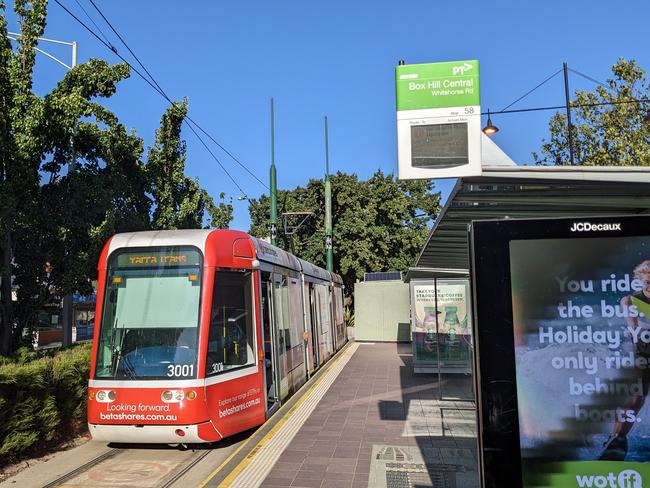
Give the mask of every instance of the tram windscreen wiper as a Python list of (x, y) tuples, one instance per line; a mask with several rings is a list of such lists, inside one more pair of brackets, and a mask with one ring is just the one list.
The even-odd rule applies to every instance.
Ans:
[[(127, 374), (129, 378), (135, 380), (136, 378), (135, 370), (131, 364), (131, 359), (127, 355), (122, 357), (121, 366), (122, 371), (123, 371)], [(117, 374), (117, 369), (116, 372)]]

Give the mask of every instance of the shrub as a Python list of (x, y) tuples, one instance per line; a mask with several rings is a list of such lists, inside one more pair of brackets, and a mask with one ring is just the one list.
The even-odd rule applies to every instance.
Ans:
[(72, 427), (86, 419), (86, 392), (89, 369), (90, 345), (83, 345), (34, 359), (34, 355), (19, 354), (13, 362), (3, 361), (0, 365), (0, 460), (10, 461), (38, 444), (62, 437), (73, 431)]

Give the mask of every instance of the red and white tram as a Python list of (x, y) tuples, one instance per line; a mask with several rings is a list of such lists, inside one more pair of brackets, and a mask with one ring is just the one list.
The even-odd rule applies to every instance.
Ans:
[(341, 278), (245, 233), (231, 230), (180, 230), (129, 233), (114, 235), (105, 246), (98, 261), (99, 283), (96, 317), (100, 318), (100, 326), (95, 328), (89, 386), (88, 417), (89, 429), (94, 439), (113, 442), (156, 443), (190, 443), (213, 442), (261, 424), (319, 367), (344, 345), (347, 340), (343, 320), (343, 287)]

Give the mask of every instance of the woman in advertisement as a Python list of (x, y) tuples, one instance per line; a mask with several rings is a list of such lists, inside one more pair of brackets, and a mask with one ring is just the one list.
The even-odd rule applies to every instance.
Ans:
[[(627, 436), (631, 429), (635, 425), (637, 416), (644, 404), (650, 388), (650, 344), (637, 340), (634, 346), (634, 353), (637, 360), (635, 372), (641, 380), (643, 386), (642, 392), (630, 396), (623, 406), (624, 411), (633, 415), (619, 417), (615, 424), (613, 432), (605, 443), (603, 451), (599, 458), (601, 460), (624, 460), (627, 454), (628, 448)], [(630, 311), (625, 319), (628, 330), (627, 334), (631, 336), (631, 331), (636, 331), (639, 327), (643, 329), (650, 329), (650, 260), (645, 260), (634, 269), (634, 278), (641, 282), (642, 289), (635, 293), (623, 297), (620, 302), (623, 310)], [(638, 365), (645, 362), (645, 367), (641, 368)], [(646, 360), (638, 362), (641, 357)], [(632, 417), (635, 421), (629, 421)]]

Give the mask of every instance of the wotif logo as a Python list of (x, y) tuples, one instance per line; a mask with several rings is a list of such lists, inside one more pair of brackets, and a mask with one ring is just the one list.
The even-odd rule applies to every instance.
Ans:
[(463, 65), (458, 66), (454, 66), (452, 67), (452, 71), (453, 75), (462, 75), (471, 70), (473, 67), (472, 65), (468, 63), (464, 63)]
[(569, 231), (575, 232), (598, 231), (608, 231), (621, 230), (621, 223), (613, 223), (593, 224), (589, 222), (575, 222)]
[(640, 473), (635, 470), (627, 469), (618, 473), (618, 476), (611, 472), (607, 476), (601, 475), (576, 475), (577, 487), (594, 488), (643, 488), (643, 482)]

